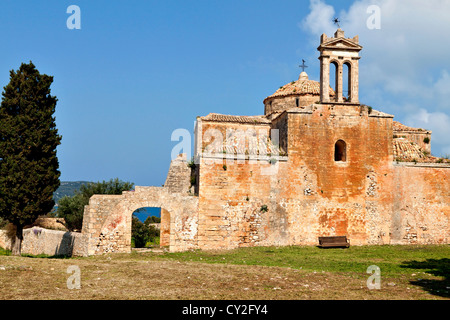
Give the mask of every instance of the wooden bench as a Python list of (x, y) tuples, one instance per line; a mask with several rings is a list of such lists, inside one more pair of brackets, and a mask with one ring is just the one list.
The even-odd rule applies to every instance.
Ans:
[(328, 237), (319, 237), (319, 247), (323, 248), (340, 247), (347, 247), (347, 249), (350, 245), (350, 240), (345, 236), (332, 236)]

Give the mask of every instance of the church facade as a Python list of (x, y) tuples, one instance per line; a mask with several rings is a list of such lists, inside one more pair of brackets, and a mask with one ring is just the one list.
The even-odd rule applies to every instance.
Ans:
[[(180, 156), (172, 162), (164, 187), (139, 187), (120, 196), (93, 196), (85, 210), (82, 234), (86, 237), (86, 254), (130, 251), (132, 212), (140, 207), (155, 206), (162, 208), (161, 243), (172, 251), (196, 249), (229, 249), (247, 246), (318, 245), (318, 237), (346, 235), (352, 245), (403, 244), (435, 244), (450, 243), (450, 163), (430, 155), (431, 131), (408, 127), (394, 120), (394, 116), (375, 110), (359, 102), (359, 63), (361, 47), (358, 37), (346, 38), (343, 31), (338, 29), (332, 38), (322, 34), (319, 47), (320, 81), (312, 81), (303, 70), (298, 79), (281, 87), (274, 94), (264, 99), (264, 114), (257, 116), (224, 115), (213, 113), (197, 118), (194, 154), (194, 162)], [(330, 68), (335, 68), (334, 91), (330, 85)], [(345, 85), (348, 89), (344, 96)]]

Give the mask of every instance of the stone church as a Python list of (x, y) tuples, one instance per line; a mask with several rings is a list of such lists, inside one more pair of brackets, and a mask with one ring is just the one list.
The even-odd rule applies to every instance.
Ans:
[[(161, 245), (174, 252), (195, 249), (230, 249), (247, 246), (317, 245), (320, 236), (346, 235), (352, 245), (411, 244), (435, 244), (450, 243), (450, 162), (430, 155), (431, 131), (408, 127), (394, 120), (394, 116), (375, 110), (359, 101), (359, 64), (361, 47), (358, 37), (346, 38), (342, 30), (338, 29), (332, 38), (322, 34), (319, 47), (320, 81), (310, 80), (306, 72), (302, 72), (297, 80), (282, 86), (270, 96), (264, 99), (264, 114), (257, 116), (224, 115), (213, 113), (197, 118), (193, 161), (182, 155), (172, 161), (164, 187), (138, 187), (121, 195), (94, 195), (85, 209), (82, 233), (85, 239), (84, 254), (89, 255), (110, 252), (129, 252), (131, 240), (131, 215), (137, 209), (143, 207), (161, 207)], [(335, 70), (334, 89), (330, 85), (330, 70)]]

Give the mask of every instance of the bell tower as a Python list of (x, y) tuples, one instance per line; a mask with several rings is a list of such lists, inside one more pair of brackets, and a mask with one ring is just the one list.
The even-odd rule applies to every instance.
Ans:
[[(328, 38), (326, 34), (322, 34), (320, 46), (316, 49), (320, 52), (320, 102), (323, 104), (331, 103), (338, 104), (359, 104), (359, 53), (362, 48), (358, 43), (358, 36), (351, 38), (345, 38), (344, 31), (339, 28), (332, 38)], [(330, 70), (334, 66), (336, 70), (335, 75), (335, 94), (334, 99), (330, 98), (329, 90), (330, 86)], [(344, 98), (343, 91), (343, 80), (344, 66), (348, 71), (348, 96)]]

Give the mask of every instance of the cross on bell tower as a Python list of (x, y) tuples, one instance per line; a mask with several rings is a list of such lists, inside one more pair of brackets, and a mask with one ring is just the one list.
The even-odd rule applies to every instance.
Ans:
[(333, 21), (335, 25), (339, 28), (340, 28), (340, 20), (338, 18), (334, 18)]

